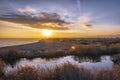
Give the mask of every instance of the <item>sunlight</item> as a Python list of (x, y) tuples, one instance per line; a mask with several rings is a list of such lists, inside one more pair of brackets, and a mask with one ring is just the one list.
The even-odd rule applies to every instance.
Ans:
[(44, 36), (48, 37), (52, 35), (52, 30), (45, 30), (47, 29), (43, 30), (42, 31), (43, 36)]
[(74, 50), (77, 48), (75, 46), (71, 46), (71, 49)]

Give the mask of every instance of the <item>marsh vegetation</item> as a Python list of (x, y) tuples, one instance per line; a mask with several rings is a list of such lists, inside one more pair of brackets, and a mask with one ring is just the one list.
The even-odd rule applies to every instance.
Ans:
[[(119, 77), (120, 71), (120, 44), (117, 40), (117, 42), (113, 41), (108, 41), (107, 44), (105, 39), (101, 42), (102, 38), (101, 40), (95, 41), (95, 43), (89, 40), (91, 42), (87, 43), (84, 43), (89, 41), (84, 40), (80, 42), (73, 41), (69, 41), (72, 43), (70, 46), (70, 50), (66, 49), (53, 51), (44, 51), (43, 49), (43, 53), (38, 51), (38, 49), (36, 50), (31, 50), (29, 53), (24, 50), (18, 48), (12, 47), (8, 48), (4, 48), (0, 49), (0, 80), (120, 80), (120, 75)], [(66, 43), (64, 40), (63, 43)], [(71, 47), (72, 45), (73, 47), (72, 49)], [(104, 41), (105, 41), (105, 43), (103, 42)]]

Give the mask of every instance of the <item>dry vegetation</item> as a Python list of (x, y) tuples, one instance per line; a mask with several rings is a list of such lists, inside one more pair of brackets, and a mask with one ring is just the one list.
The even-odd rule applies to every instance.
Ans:
[(57, 65), (53, 68), (47, 68), (41, 69), (43, 68), (39, 69), (38, 67), (38, 69), (32, 66), (30, 66), (18, 67), (17, 70), (14, 70), (7, 73), (3, 73), (5, 74), (1, 76), (0, 80), (120, 80), (120, 75), (119, 77), (120, 71), (120, 65), (116, 65), (113, 69), (109, 70), (109, 69), (104, 70), (100, 70), (100, 71), (94, 73), (91, 71), (82, 67), (75, 65), (74, 65), (69, 62), (64, 63), (63, 65), (57, 66)]
[(6, 65), (4, 61), (2, 60), (0, 60), (0, 80), (4, 80), (4, 68)]
[(22, 58), (32, 59), (38, 57), (50, 58), (54, 57), (58, 57), (70, 55), (75, 55), (79, 56), (84, 55), (96, 55), (98, 56), (106, 54), (109, 55), (116, 54), (120, 53), (120, 43), (116, 43), (118, 44), (111, 44), (108, 46), (106, 46), (102, 44), (91, 44), (83, 45), (85, 44), (76, 45), (76, 49), (71, 51), (60, 51), (52, 52), (40, 53), (34, 50), (35, 51), (32, 51), (29, 53), (22, 52), (21, 50), (15, 48), (1, 49), (0, 52), (0, 58), (2, 58), (2, 60), (3, 60), (7, 63), (13, 64), (17, 61)]
[[(92, 72), (92, 71), (80, 66), (71, 64), (71, 62), (67, 62), (61, 65), (57, 65), (53, 68), (37, 68), (33, 66), (18, 66), (16, 70), (12, 70), (12, 71), (6, 73), (4, 67), (5, 69), (6, 64), (8, 65), (12, 65), (13, 69), (14, 67), (16, 62), (20, 60), (22, 58), (32, 59), (38, 57), (45, 57), (47, 58), (52, 57), (56, 57), (68, 55), (76, 55), (81, 56), (82, 54), (87, 55), (96, 55), (111, 54), (120, 53), (120, 43), (117, 43), (111, 44), (111, 40), (107, 45), (99, 44), (101, 43), (91, 44), (84, 44), (76, 45), (76, 50), (71, 51), (70, 53), (62, 52), (54, 52), (56, 53), (49, 52), (42, 54), (41, 54), (36, 51), (32, 51), (32, 53), (28, 54), (21, 51), (17, 49), (6, 49), (0, 50), (0, 80), (120, 80), (120, 56), (114, 56), (113, 60), (118, 62), (117, 63), (113, 68), (114, 69), (109, 69), (101, 70), (97, 72)], [(40, 64), (39, 67), (41, 67)]]
[(112, 54), (120, 53), (120, 43), (115, 44), (111, 44), (108, 46), (98, 43), (99, 44), (89, 44), (85, 45), (81, 44), (83, 45), (78, 45), (77, 48), (76, 52), (75, 50), (76, 54), (85, 54), (96, 55), (109, 54), (107, 55)]
[(6, 62), (4, 63), (10, 64), (14, 64), (14, 63), (22, 58), (26, 57), (25, 56), (20, 50), (13, 48), (9, 48), (11, 49), (6, 49), (0, 50), (0, 58)]

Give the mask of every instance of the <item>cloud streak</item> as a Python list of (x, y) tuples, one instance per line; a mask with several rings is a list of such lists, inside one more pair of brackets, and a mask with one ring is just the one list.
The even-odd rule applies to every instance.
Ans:
[(80, 10), (80, 0), (77, 0), (77, 6), (80, 13), (81, 8)]
[(26, 8), (22, 8), (18, 9), (19, 12), (24, 13), (30, 14), (31, 13), (35, 13), (36, 11), (37, 10), (28, 6), (24, 7)]

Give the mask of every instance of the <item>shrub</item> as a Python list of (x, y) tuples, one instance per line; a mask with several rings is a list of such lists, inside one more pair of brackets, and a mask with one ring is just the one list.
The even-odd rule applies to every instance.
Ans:
[(81, 54), (88, 54), (89, 55), (90, 54), (99, 55), (105, 52), (106, 48), (104, 45), (100, 44), (90, 44), (86, 45), (79, 45), (77, 49)]
[(0, 52), (0, 58), (2, 58), (5, 62), (13, 65), (16, 61), (21, 60), (19, 59), (24, 57), (24, 55), (20, 50), (13, 48), (9, 48), (11, 49), (4, 49), (1, 51)]
[(108, 53), (113, 53), (111, 54), (120, 53), (120, 43), (116, 43), (118, 44), (111, 44), (108, 48)]

